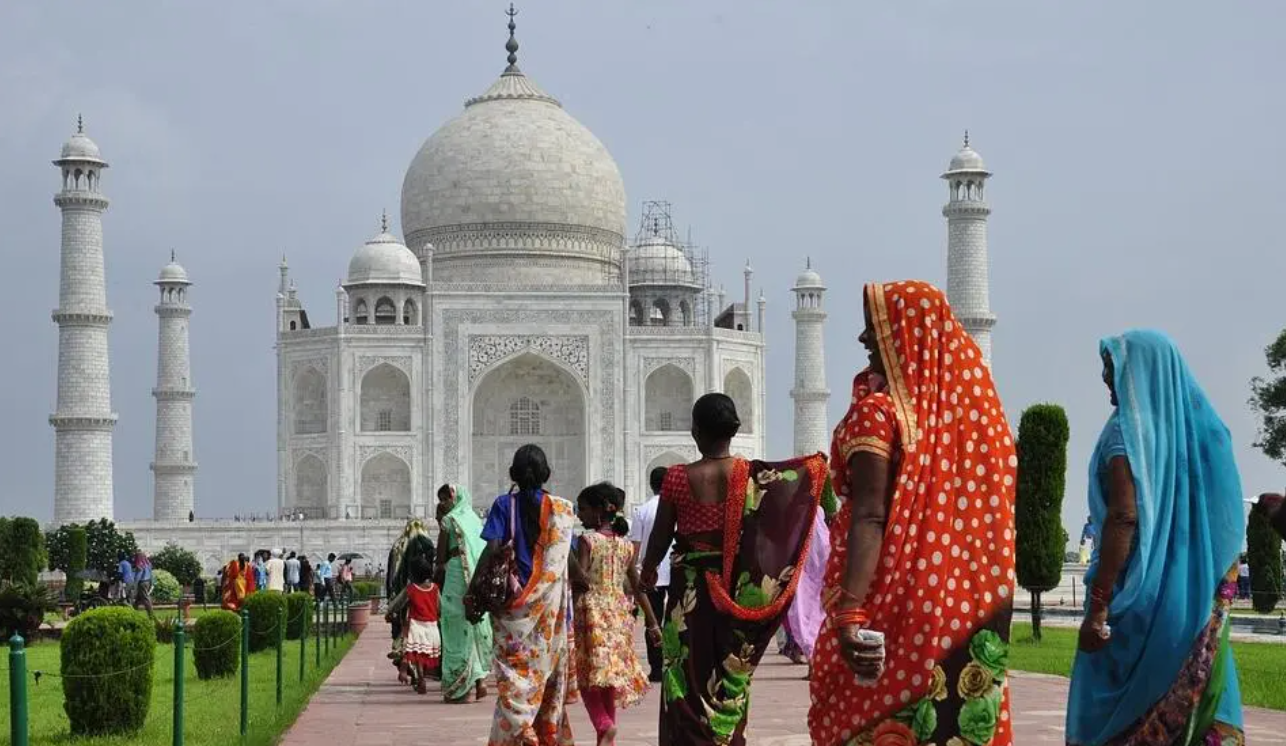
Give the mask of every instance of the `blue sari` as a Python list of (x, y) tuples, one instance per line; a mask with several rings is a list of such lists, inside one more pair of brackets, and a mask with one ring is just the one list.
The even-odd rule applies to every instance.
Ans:
[[(1172, 340), (1157, 331), (1135, 331), (1101, 342), (1101, 350), (1113, 360), (1118, 407), (1109, 419), (1091, 461), (1089, 484), (1090, 517), (1100, 537), (1108, 510), (1104, 476), (1113, 456), (1126, 455), (1135, 481), (1137, 524), (1133, 549), (1113, 591), (1108, 611), (1111, 639), (1105, 648), (1092, 654), (1078, 652), (1073, 667), (1067, 717), (1067, 743), (1082, 746), (1164, 744), (1242, 743), (1242, 712), (1236, 670), (1228, 643), (1229, 569), (1235, 567), (1245, 528), (1240, 481), (1228, 430), (1191, 373)], [(1084, 581), (1090, 586), (1100, 564), (1097, 545)]]

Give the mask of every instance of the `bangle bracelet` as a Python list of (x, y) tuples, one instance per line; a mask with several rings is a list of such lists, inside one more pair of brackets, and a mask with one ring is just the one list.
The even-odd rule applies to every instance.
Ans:
[(869, 623), (869, 618), (864, 609), (858, 608), (846, 609), (837, 612), (832, 618), (832, 623), (836, 626), (856, 626), (863, 627)]

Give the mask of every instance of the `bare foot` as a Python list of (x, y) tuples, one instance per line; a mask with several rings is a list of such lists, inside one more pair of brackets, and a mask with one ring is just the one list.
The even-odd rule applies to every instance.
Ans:
[(476, 685), (475, 690), (475, 696), (477, 700), (481, 700), (485, 698), (489, 695), (488, 689), (483, 681), (479, 681)]
[(615, 738), (617, 734), (617, 730), (616, 726), (611, 726), (600, 735), (596, 746), (615, 746)]

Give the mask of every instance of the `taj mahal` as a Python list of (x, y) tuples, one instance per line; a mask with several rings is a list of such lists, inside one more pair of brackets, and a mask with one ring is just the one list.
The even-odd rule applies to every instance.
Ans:
[[(277, 431), (275, 503), (265, 487), (262, 507), (277, 519), (246, 524), (208, 516), (197, 508), (200, 493), (192, 414), (200, 372), (189, 369), (188, 318), (199, 309), (198, 288), (173, 256), (156, 278), (158, 334), (153, 520), (123, 523), (149, 552), (172, 540), (196, 552), (209, 571), (240, 551), (279, 546), (318, 556), (334, 550), (381, 559), (409, 516), (433, 519), (437, 487), (446, 481), (468, 485), (480, 510), (508, 488), (507, 465), (515, 448), (532, 441), (548, 452), (553, 470), (551, 491), (571, 497), (592, 481), (612, 480), (634, 500), (646, 499), (649, 470), (698, 458), (689, 433), (691, 404), (704, 392), (723, 391), (734, 400), (744, 425), (732, 448), (741, 457), (766, 457), (766, 397), (788, 394), (794, 399), (794, 452), (826, 451), (830, 436), (824, 363), (825, 283), (804, 255), (794, 284), (795, 376), (788, 388), (765, 380), (765, 301), (748, 262), (733, 296), (710, 281), (709, 255), (680, 237), (666, 201), (642, 202), (636, 227), (627, 225), (627, 191), (617, 164), (600, 140), (520, 68), (514, 18), (510, 15), (506, 65), (497, 79), (426, 139), (404, 172), (398, 237), (386, 221), (354, 251), (331, 308), (304, 308), (283, 257), (275, 300)], [(111, 320), (104, 283), (105, 158), (80, 125), (54, 162), (62, 176), (55, 202), (63, 214), (56, 407), (50, 421), (56, 432), (55, 523), (113, 517), (111, 385), (107, 341)], [(987, 169), (967, 140), (941, 176), (947, 183), (947, 292), (959, 317), (989, 357), (992, 325), (987, 274)]]

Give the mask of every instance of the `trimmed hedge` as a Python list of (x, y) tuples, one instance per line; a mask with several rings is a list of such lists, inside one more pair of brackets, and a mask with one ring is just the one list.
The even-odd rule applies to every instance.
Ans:
[(251, 652), (257, 652), (271, 648), (276, 648), (278, 643), (278, 626), (282, 613), (287, 607), (286, 594), (274, 591), (259, 591), (245, 598), (243, 606), (249, 613), (250, 636), (249, 647)]
[(372, 581), (354, 581), (352, 585), (353, 594), (351, 598), (355, 601), (367, 601), (372, 598), (378, 598), (383, 588), (383, 583)]
[(29, 517), (15, 517), (13, 518), (0, 518), (0, 579), (18, 584), (33, 585), (37, 583), (40, 571), (48, 561), (45, 545), (45, 539), (38, 522)]
[(1282, 537), (1275, 532), (1265, 514), (1259, 511), (1252, 511), (1248, 520), (1246, 538), (1252, 597), (1252, 604), (1255, 610), (1265, 614), (1274, 611), (1283, 591), (1282, 546)]
[(200, 616), (195, 623), (192, 636), (193, 656), (198, 676), (202, 680), (233, 676), (239, 669), (240, 655), (241, 619), (236, 613), (225, 610), (215, 610)]
[(121, 607), (103, 607), (80, 614), (67, 625), (62, 635), (60, 672), (64, 695), (64, 706), (73, 736), (124, 734), (137, 733), (144, 725), (151, 700), (156, 634), (154, 623), (145, 614)]
[(169, 604), (176, 603), (182, 598), (183, 590), (175, 576), (163, 569), (153, 568), (153, 583), (152, 598), (155, 603)]
[(88, 544), (87, 533), (84, 528), (72, 525), (65, 531), (66, 571), (67, 578), (63, 597), (69, 602), (73, 603), (80, 599), (83, 591), (84, 581), (78, 575), (87, 568)]
[(288, 640), (298, 640), (305, 632), (312, 627), (312, 618), (314, 605), (312, 596), (305, 593), (292, 593), (285, 596), (287, 604), (287, 619), (286, 636)]

